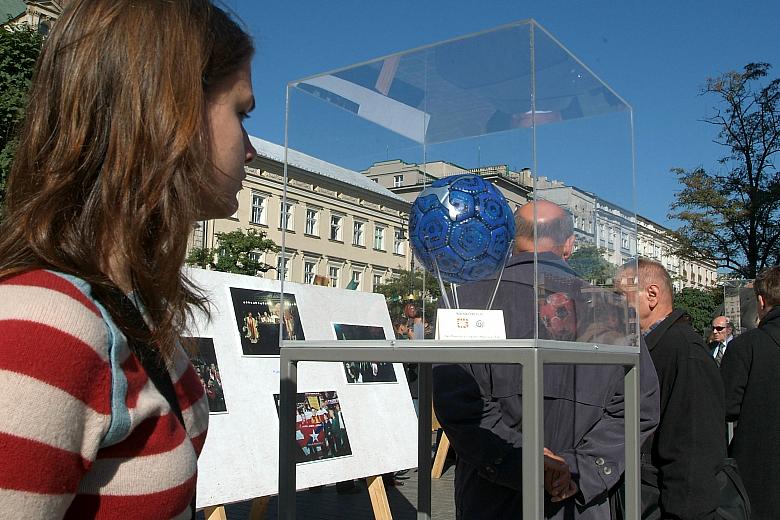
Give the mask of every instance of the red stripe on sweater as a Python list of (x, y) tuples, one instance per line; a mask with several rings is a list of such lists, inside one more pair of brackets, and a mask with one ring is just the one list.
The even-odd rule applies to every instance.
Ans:
[(176, 395), (182, 410), (186, 410), (202, 398), (205, 393), (201, 382), (193, 366), (190, 364), (179, 379), (174, 385)]
[(0, 368), (10, 371), (26, 375), (61, 389), (83, 402), (96, 411), (103, 414), (110, 414), (111, 376), (110, 367), (91, 347), (75, 337), (65, 332), (49, 326), (33, 322), (18, 320), (3, 320), (3, 333), (0, 337)]
[(83, 305), (95, 314), (99, 316), (100, 312), (93, 302), (86, 297), (81, 291), (70, 282), (63, 278), (45, 270), (34, 270), (3, 280), (0, 284), (30, 286), (40, 287), (53, 290), (69, 296)]
[(137, 406), (140, 393), (147, 383), (149, 379), (145, 370), (136, 356), (132, 354), (127, 357), (125, 361), (121, 363), (121, 367), (127, 379), (127, 385), (126, 405), (131, 409)]
[(128, 458), (138, 456), (149, 456), (174, 450), (185, 441), (186, 433), (178, 418), (172, 413), (161, 416), (149, 417), (140, 423), (124, 441), (115, 445), (104, 448), (98, 452), (98, 459), (119, 458)]
[(195, 491), (196, 477), (194, 474), (189, 480), (182, 484), (161, 492), (139, 495), (120, 496), (100, 495), (77, 495), (65, 515), (64, 520), (81, 520), (87, 518), (91, 518), (96, 520), (128, 518), (147, 519), (167, 519), (177, 516), (188, 508)]
[(45, 494), (71, 494), (75, 492), (82, 477), (89, 469), (91, 462), (83, 458), (79, 453), (75, 453), (32, 440), (0, 432), (0, 489), (10, 489)]

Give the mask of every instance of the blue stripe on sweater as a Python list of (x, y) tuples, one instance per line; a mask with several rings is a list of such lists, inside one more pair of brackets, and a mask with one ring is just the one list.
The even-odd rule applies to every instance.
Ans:
[(120, 355), (122, 351), (122, 346), (127, 344), (127, 339), (114, 322), (107, 310), (92, 297), (91, 286), (86, 281), (74, 276), (54, 271), (48, 271), (53, 274), (67, 280), (84, 294), (99, 310), (106, 326), (108, 342), (108, 356), (111, 373), (111, 415), (109, 427), (101, 439), (100, 449), (117, 443), (126, 438), (130, 431), (131, 423), (129, 412), (126, 403), (128, 384), (125, 374), (121, 367)]

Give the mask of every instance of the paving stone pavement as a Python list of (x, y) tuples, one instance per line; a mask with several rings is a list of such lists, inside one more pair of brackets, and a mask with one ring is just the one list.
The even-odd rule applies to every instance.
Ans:
[[(296, 520), (329, 520), (333, 519), (358, 520), (370, 520), (374, 518), (369, 496), (365, 483), (361, 480), (357, 482), (360, 492), (353, 494), (338, 494), (334, 485), (326, 486), (316, 493), (310, 490), (299, 491), (297, 495)], [(415, 468), (398, 477), (404, 485), (386, 488), (393, 520), (416, 520), (416, 512), (418, 474)], [(455, 518), (455, 511), (453, 495), (454, 483), (454, 463), (449, 458), (441, 479), (432, 479), (432, 520), (451, 520)], [(248, 520), (251, 508), (251, 502), (242, 502), (226, 506), (227, 520)], [(278, 506), (276, 497), (272, 497), (269, 502), (265, 520), (274, 520), (278, 518), (277, 511)], [(198, 513), (198, 519), (203, 520), (203, 513)]]

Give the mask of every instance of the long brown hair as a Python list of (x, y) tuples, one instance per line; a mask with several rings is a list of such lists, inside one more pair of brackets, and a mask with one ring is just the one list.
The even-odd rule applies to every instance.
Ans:
[(35, 268), (49, 268), (88, 280), (98, 295), (115, 287), (107, 272), (126, 280), (148, 311), (153, 324), (152, 333), (132, 330), (116, 308), (104, 301), (124, 332), (154, 343), (165, 359), (170, 359), (180, 332), (184, 331), (191, 304), (204, 308), (205, 300), (180, 270), (194, 222), (198, 217), (198, 202), (208, 196), (214, 169), (210, 162), (206, 110), (210, 93), (251, 59), (253, 48), (250, 37), (223, 11), (207, 0), (76, 0), (70, 1), (45, 43), (36, 68), (25, 119), (8, 182), (5, 217), (0, 230), (0, 278)]

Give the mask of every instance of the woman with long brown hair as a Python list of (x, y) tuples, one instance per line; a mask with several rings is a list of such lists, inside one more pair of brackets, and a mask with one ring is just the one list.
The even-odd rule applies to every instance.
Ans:
[(193, 517), (197, 459), (206, 436), (208, 411), (202, 386), (179, 341), (193, 307), (205, 308), (205, 301), (180, 270), (195, 220), (233, 215), (245, 168), (254, 155), (242, 122), (254, 105), (250, 71), (252, 40), (226, 13), (207, 0), (71, 0), (46, 41), (34, 77), (25, 119), (8, 183), (5, 212), (0, 235), (0, 509), (24, 518), (188, 518)]

